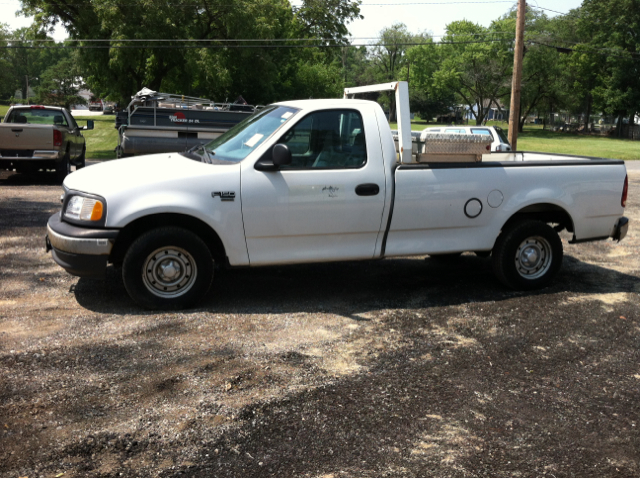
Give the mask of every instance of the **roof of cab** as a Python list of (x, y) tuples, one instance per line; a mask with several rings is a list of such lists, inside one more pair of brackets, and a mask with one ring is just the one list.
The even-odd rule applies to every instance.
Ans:
[(297, 100), (274, 103), (276, 105), (292, 107), (307, 110), (311, 110), (335, 108), (355, 107), (374, 104), (378, 103), (367, 100), (349, 99), (334, 99), (319, 99)]

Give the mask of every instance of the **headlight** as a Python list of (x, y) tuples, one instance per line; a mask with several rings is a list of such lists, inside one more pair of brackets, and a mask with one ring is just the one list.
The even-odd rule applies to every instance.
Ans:
[(91, 221), (97, 221), (101, 220), (103, 216), (104, 206), (102, 202), (96, 199), (75, 195), (69, 199), (64, 215), (69, 218), (78, 220)]

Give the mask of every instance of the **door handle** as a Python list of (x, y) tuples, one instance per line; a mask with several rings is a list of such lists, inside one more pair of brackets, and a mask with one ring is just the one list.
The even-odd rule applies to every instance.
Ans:
[(355, 189), (356, 194), (360, 196), (374, 196), (378, 194), (380, 190), (379, 186), (377, 184), (370, 183), (358, 185)]
[(11, 131), (17, 133), (22, 132), (23, 130), (22, 128), (18, 129), (13, 129), (12, 127)]

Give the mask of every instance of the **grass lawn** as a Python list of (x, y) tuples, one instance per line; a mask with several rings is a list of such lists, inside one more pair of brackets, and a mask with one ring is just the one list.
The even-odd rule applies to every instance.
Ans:
[(0, 118), (3, 118), (10, 107), (6, 105), (0, 105)]
[(525, 128), (518, 138), (518, 150), (547, 152), (628, 160), (640, 160), (640, 141), (596, 136), (586, 136), (568, 133), (552, 132), (546, 130), (532, 129)]
[(85, 117), (81, 116), (75, 117), (80, 127), (86, 125), (86, 120), (94, 120), (94, 130), (84, 131), (83, 134), (86, 139), (87, 148), (86, 155), (86, 159), (115, 159), (116, 155), (114, 150), (117, 145), (118, 139), (117, 131), (115, 128), (115, 115), (100, 115), (96, 116), (89, 116)]

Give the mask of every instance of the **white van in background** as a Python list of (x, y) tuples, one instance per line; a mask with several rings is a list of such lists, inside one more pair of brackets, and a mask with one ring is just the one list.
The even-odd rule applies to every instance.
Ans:
[(450, 133), (465, 134), (488, 135), (492, 137), (491, 152), (500, 152), (511, 151), (511, 147), (506, 134), (500, 127), (490, 126), (451, 126), (443, 127), (433, 127), (425, 128), (422, 132), (431, 133)]

